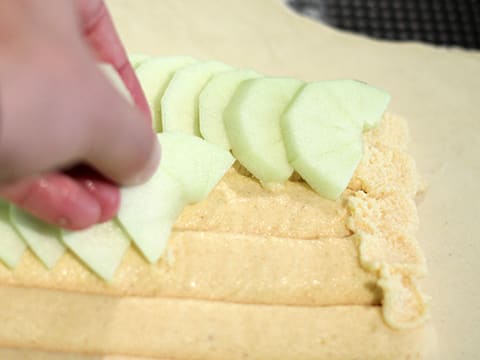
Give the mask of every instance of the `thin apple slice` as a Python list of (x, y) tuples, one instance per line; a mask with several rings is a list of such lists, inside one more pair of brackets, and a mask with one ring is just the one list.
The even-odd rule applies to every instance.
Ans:
[(10, 268), (15, 268), (27, 247), (25, 243), (13, 226), (10, 221), (9, 209), (10, 205), (6, 202), (0, 199), (0, 259), (4, 264)]
[(348, 184), (363, 153), (363, 140), (361, 127), (351, 122), (348, 114), (341, 105), (330, 104), (320, 99), (312, 102), (313, 97), (307, 97), (308, 101), (303, 98), (303, 89), (294, 100), (280, 120), (281, 128), (289, 162), (308, 184), (323, 197), (334, 200), (338, 198)]
[(234, 159), (230, 153), (217, 145), (208, 142), (198, 137), (182, 133), (169, 132), (158, 134), (159, 141), (162, 147), (162, 157), (161, 166), (165, 171), (173, 176), (182, 186), (185, 198), (188, 203), (193, 203), (198, 202), (206, 198), (233, 163)]
[(130, 240), (115, 220), (95, 225), (85, 230), (77, 231), (62, 231), (62, 237), (63, 241), (71, 251), (77, 255), (91, 270), (107, 281), (111, 281), (114, 277), (116, 271), (121, 262), (126, 249), (130, 246)]
[(224, 111), (228, 104), (234, 92), (242, 81), (260, 77), (260, 74), (252, 70), (239, 69), (220, 73), (215, 75), (206, 85), (201, 92), (199, 98), (199, 119), (200, 131), (203, 138), (208, 141), (218, 145), (228, 150), (232, 149), (225, 129), (223, 118)]
[(134, 69), (138, 68), (141, 64), (150, 58), (150, 56), (146, 54), (140, 53), (139, 53), (128, 54), (128, 58), (131, 64)]
[(257, 178), (265, 185), (273, 183), (282, 183), (288, 180), (294, 170), (288, 162), (280, 127), (280, 117), (294, 96), (299, 90), (303, 84), (300, 80), (288, 78), (261, 78), (243, 81), (234, 94), (224, 113), (225, 126), (234, 156)]
[(34, 253), (42, 262), (49, 269), (53, 267), (64, 253), (66, 250), (60, 239), (60, 229), (42, 221), (22, 210), (12, 205), (10, 207), (10, 217), (12, 224), (23, 239)]
[(371, 86), (365, 83), (353, 80), (334, 80), (332, 81), (323, 81), (311, 83), (305, 86), (295, 100), (295, 105), (300, 112), (304, 112), (309, 116), (317, 117), (321, 118), (323, 123), (341, 127), (348, 127), (351, 125), (358, 127), (364, 131), (376, 127), (379, 123), (385, 111), (390, 100), (390, 95), (386, 92), (382, 90)]
[(201, 91), (206, 84), (215, 74), (233, 69), (232, 67), (223, 63), (212, 61), (206, 61), (185, 66), (176, 72), (164, 93), (161, 104), (163, 131), (177, 131), (200, 136), (198, 116), (198, 97)]
[(179, 182), (166, 172), (163, 168), (159, 167), (156, 172), (149, 181), (144, 184), (139, 186), (123, 188), (121, 192), (122, 204), (118, 214), (118, 219), (124, 229), (149, 262), (154, 263), (160, 258), (166, 246), (173, 225), (187, 203), (183, 195), (183, 189)]
[(345, 145), (339, 146), (334, 151), (314, 155), (315, 151), (313, 151), (308, 155), (299, 157), (292, 161), (291, 164), (307, 183), (320, 195), (331, 200), (336, 200), (346, 188), (352, 177), (355, 170), (363, 155), (363, 142), (360, 140)]
[(196, 62), (194, 58), (187, 56), (165, 56), (163, 57), (151, 58), (143, 62), (136, 70), (136, 74), (140, 82), (148, 103), (150, 107), (153, 119), (154, 128), (158, 132), (162, 132), (161, 105), (161, 101), (163, 94), (174, 74), (177, 70), (189, 64)]
[(314, 157), (322, 155), (326, 153), (334, 152), (339, 148), (352, 143), (362, 141), (362, 132), (353, 127), (349, 128), (331, 127), (333, 126), (325, 125), (315, 121), (307, 121), (307, 117), (300, 118), (298, 122), (292, 121), (288, 112), (281, 117), (281, 124), (283, 137), (289, 163), (294, 162), (297, 158), (306, 156), (310, 154)]

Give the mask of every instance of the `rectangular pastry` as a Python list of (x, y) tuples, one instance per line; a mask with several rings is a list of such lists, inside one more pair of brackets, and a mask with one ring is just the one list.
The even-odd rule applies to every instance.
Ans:
[(426, 272), (425, 260), (415, 238), (418, 221), (414, 198), (422, 187), (414, 162), (406, 151), (408, 132), (405, 120), (387, 113), (378, 128), (365, 134), (365, 153), (347, 189), (336, 202), (316, 196), (303, 181), (289, 181), (282, 189), (266, 190), (237, 164), (230, 169), (206, 200), (185, 208), (175, 225), (168, 244), (167, 254), (156, 264), (148, 264), (134, 246), (128, 249), (113, 281), (106, 283), (91, 272), (72, 253), (66, 253), (52, 270), (47, 270), (28, 249), (15, 270), (0, 265), (0, 333), (1, 357), (11, 359), (310, 359), (425, 359), (432, 350), (433, 332), (427, 318), (427, 304), (416, 283)]

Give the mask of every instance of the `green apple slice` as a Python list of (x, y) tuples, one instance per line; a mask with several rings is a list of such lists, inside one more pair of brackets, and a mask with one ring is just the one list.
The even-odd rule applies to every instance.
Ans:
[(295, 105), (301, 111), (306, 112), (311, 116), (316, 116), (321, 117), (322, 121), (336, 126), (347, 127), (351, 125), (358, 127), (364, 131), (376, 127), (379, 123), (385, 111), (390, 100), (390, 95), (386, 92), (359, 81), (351, 80), (333, 80), (316, 82), (306, 85), (302, 91), (295, 100)]
[(299, 90), (303, 84), (300, 80), (287, 78), (261, 78), (243, 81), (234, 94), (224, 113), (225, 126), (234, 156), (257, 178), (266, 185), (273, 183), (282, 183), (288, 180), (294, 169), (288, 162), (280, 127), (280, 118), (293, 97)]
[(345, 145), (337, 146), (334, 150), (316, 155), (314, 150), (306, 155), (294, 159), (291, 163), (294, 168), (311, 187), (320, 195), (328, 199), (333, 200), (338, 199), (349, 183), (357, 166), (363, 155), (363, 142), (360, 140)]
[(122, 204), (118, 214), (118, 219), (124, 229), (149, 262), (154, 263), (160, 258), (166, 246), (173, 225), (187, 203), (183, 195), (183, 189), (179, 182), (166, 172), (163, 168), (159, 167), (156, 172), (149, 181), (144, 184), (139, 186), (123, 188), (121, 192)]
[(0, 259), (4, 264), (10, 268), (15, 268), (27, 247), (25, 243), (13, 226), (10, 221), (9, 209), (10, 205), (6, 202), (0, 199)]
[(199, 97), (199, 118), (200, 132), (203, 138), (228, 150), (232, 149), (227, 136), (223, 119), (224, 111), (228, 104), (234, 92), (242, 81), (262, 76), (253, 70), (244, 70), (240, 69), (220, 73), (215, 75), (202, 90)]
[(161, 100), (165, 90), (176, 71), (181, 68), (196, 61), (194, 58), (186, 56), (166, 56), (164, 57), (158, 57), (149, 59), (143, 62), (136, 70), (136, 74), (140, 82), (148, 103), (150, 107), (153, 119), (154, 128), (158, 132), (162, 132), (161, 107)]
[(113, 278), (117, 269), (121, 262), (124, 254), (130, 244), (130, 240), (115, 220), (95, 225), (85, 230), (77, 231), (62, 231), (62, 239), (69, 249), (74, 253), (94, 272), (107, 281), (111, 281)]
[(206, 198), (233, 163), (234, 159), (230, 153), (217, 145), (208, 142), (198, 137), (182, 133), (169, 132), (158, 134), (159, 141), (162, 147), (162, 159), (160, 167), (170, 174), (181, 184), (185, 198), (188, 203), (193, 203), (198, 202)]
[(300, 157), (312, 156), (314, 158), (327, 153), (334, 152), (339, 148), (355, 142), (363, 142), (362, 133), (355, 128), (347, 128), (333, 127), (328, 125), (324, 125), (315, 121), (307, 121), (307, 117), (301, 118), (299, 122), (289, 121), (290, 114), (287, 112), (281, 119), (283, 137), (289, 163), (293, 162)]
[(150, 56), (146, 54), (140, 53), (139, 53), (128, 54), (128, 58), (131, 64), (134, 69), (138, 68), (141, 64), (150, 58)]
[(10, 206), (10, 218), (13, 225), (23, 239), (34, 253), (42, 262), (49, 269), (53, 267), (64, 253), (66, 250), (60, 239), (60, 232), (59, 228), (46, 223), (40, 220), (26, 212), (12, 205)]
[(163, 131), (177, 131), (200, 136), (198, 116), (198, 98), (201, 91), (206, 84), (215, 74), (233, 69), (228, 65), (214, 61), (208, 61), (187, 65), (176, 72), (165, 91), (161, 101), (162, 125)]
[(349, 121), (349, 117), (341, 106), (336, 107), (321, 101), (315, 102), (302, 102), (303, 89), (283, 115), (280, 121), (283, 137), (289, 162), (308, 184), (323, 197), (334, 200), (338, 198), (348, 184), (359, 161), (363, 154), (363, 144), (362, 129)]

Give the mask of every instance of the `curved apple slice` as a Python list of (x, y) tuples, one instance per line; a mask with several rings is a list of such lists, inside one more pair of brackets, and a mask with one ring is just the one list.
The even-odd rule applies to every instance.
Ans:
[(188, 65), (177, 71), (170, 82), (165, 92), (161, 101), (162, 124), (163, 131), (177, 131), (200, 136), (198, 116), (198, 97), (201, 91), (208, 81), (216, 74), (225, 71), (232, 70), (231, 66), (215, 61), (207, 61)]
[(229, 151), (195, 136), (182, 133), (169, 132), (158, 134), (158, 138), (162, 147), (162, 159), (160, 167), (173, 176), (181, 185), (187, 202), (192, 203), (200, 201), (206, 198), (233, 163), (234, 159)]
[(200, 131), (203, 138), (208, 141), (218, 145), (228, 150), (231, 148), (225, 128), (223, 114), (234, 92), (242, 81), (262, 76), (253, 70), (246, 70), (240, 69), (220, 73), (215, 75), (206, 85), (201, 92), (199, 98), (199, 119)]
[(140, 82), (152, 114), (154, 127), (157, 132), (162, 132), (161, 104), (161, 100), (165, 90), (177, 70), (189, 64), (196, 62), (194, 58), (187, 56), (167, 56), (161, 57), (151, 58), (143, 62), (136, 70), (136, 74)]
[(318, 116), (322, 122), (333, 126), (346, 127), (354, 126), (364, 131), (376, 127), (379, 123), (385, 111), (390, 100), (390, 95), (384, 91), (371, 86), (365, 83), (353, 80), (334, 80), (332, 81), (322, 81), (311, 83), (305, 86), (301, 93), (295, 100), (297, 108), (311, 116)]
[(46, 223), (11, 204), (10, 209), (10, 215), (11, 223), (29, 247), (47, 268), (52, 268), (57, 262), (66, 250), (60, 239), (60, 231), (58, 227)]
[(111, 281), (122, 260), (124, 253), (130, 245), (130, 240), (115, 220), (95, 225), (85, 230), (77, 231), (62, 231), (61, 235), (64, 242), (70, 250), (74, 253), (95, 273), (107, 281)]
[(310, 149), (311, 151), (304, 151), (302, 155), (291, 161), (292, 165), (295, 169), (310, 186), (320, 195), (331, 200), (336, 200), (347, 187), (354, 172), (363, 155), (363, 142), (359, 140), (351, 143), (337, 146), (334, 150), (316, 155), (316, 149)]
[(174, 223), (187, 203), (183, 195), (183, 189), (179, 182), (166, 172), (163, 168), (159, 167), (157, 171), (148, 182), (139, 186), (123, 188), (121, 192), (122, 203), (118, 215), (118, 219), (124, 229), (149, 262), (154, 263), (160, 258), (164, 251)]
[(27, 247), (25, 243), (11, 223), (10, 218), (9, 209), (10, 205), (6, 202), (0, 199), (0, 260), (10, 268), (14, 268), (18, 263)]
[(328, 103), (325, 99), (314, 96), (307, 92), (306, 97), (303, 89), (297, 96), (282, 117), (280, 122), (289, 162), (294, 168), (311, 187), (322, 196), (332, 200), (337, 199), (347, 186), (363, 154), (363, 144), (362, 129), (357, 125), (350, 122), (350, 117), (343, 107), (334, 103)]
[(280, 117), (287, 107), (291, 100), (304, 83), (299, 80), (287, 78), (262, 78), (243, 81), (234, 94), (224, 113), (225, 126), (234, 156), (257, 178), (264, 184), (286, 182), (294, 170), (288, 162), (280, 127)]

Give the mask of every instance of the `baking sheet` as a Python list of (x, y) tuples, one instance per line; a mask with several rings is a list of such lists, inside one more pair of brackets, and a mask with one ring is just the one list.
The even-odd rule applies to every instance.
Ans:
[(211, 0), (111, 0), (107, 1), (124, 42), (130, 52), (145, 52), (155, 55), (186, 54), (205, 59), (215, 59), (241, 67), (250, 67), (270, 75), (294, 76), (307, 80), (342, 78), (360, 79), (388, 90), (393, 98), (390, 109), (408, 118), (412, 135), (411, 149), (419, 168), (429, 185), (428, 191), (419, 203), (421, 226), (418, 236), (429, 263), (430, 275), (424, 287), (432, 297), (432, 314), (438, 333), (441, 359), (476, 359), (480, 344), (480, 281), (480, 248), (479, 229), (480, 200), (478, 181), (480, 174), (480, 124), (479, 105), (480, 83), (480, 56), (478, 52), (439, 48), (413, 43), (396, 43), (382, 42), (336, 31), (293, 13), (279, 0), (224, 0), (220, 2)]

